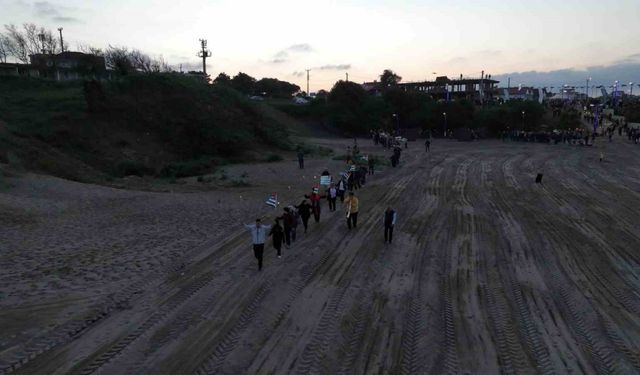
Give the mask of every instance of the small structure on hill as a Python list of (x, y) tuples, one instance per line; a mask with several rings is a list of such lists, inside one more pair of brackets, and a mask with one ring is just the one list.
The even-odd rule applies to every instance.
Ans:
[(91, 54), (87, 54), (79, 52), (64, 52), (56, 54), (36, 54), (30, 55), (30, 64), (0, 63), (0, 76), (17, 76), (36, 77), (56, 80), (61, 81), (85, 79), (101, 79), (108, 78), (108, 72), (106, 68), (104, 57)]

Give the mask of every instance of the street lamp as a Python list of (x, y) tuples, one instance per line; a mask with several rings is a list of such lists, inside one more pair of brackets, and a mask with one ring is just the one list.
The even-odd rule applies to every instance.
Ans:
[(634, 83), (633, 82), (629, 82), (630, 89), (629, 94), (631, 97), (633, 92), (633, 87)]
[(524, 110), (521, 112), (522, 116), (522, 128), (524, 131), (524, 124), (525, 116), (525, 112)]
[(447, 122), (447, 113), (445, 112), (443, 112), (443, 116), (444, 120), (443, 125), (443, 138), (446, 138)]

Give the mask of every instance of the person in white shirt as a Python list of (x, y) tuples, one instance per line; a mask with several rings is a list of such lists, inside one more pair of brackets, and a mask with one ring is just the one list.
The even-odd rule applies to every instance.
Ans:
[(261, 219), (257, 218), (255, 224), (244, 225), (251, 233), (254, 255), (258, 261), (258, 270), (261, 271), (263, 262), (264, 243), (267, 235), (271, 227), (270, 225), (261, 225)]
[(329, 210), (332, 211), (336, 211), (336, 203), (338, 192), (338, 190), (333, 183), (327, 191), (327, 197), (329, 204)]

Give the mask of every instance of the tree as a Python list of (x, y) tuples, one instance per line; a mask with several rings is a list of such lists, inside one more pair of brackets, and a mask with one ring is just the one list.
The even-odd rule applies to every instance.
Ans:
[(102, 49), (88, 45), (84, 44), (78, 44), (77, 47), (78, 51), (79, 51), (86, 54), (90, 54), (98, 56), (103, 56), (104, 58), (104, 52)]
[[(126, 47), (115, 47), (110, 45), (104, 53), (104, 57), (107, 68), (111, 69), (120, 75), (125, 75), (135, 73), (151, 73), (170, 72), (171, 68), (161, 55), (157, 58), (153, 58), (139, 50), (133, 50), (129, 51)], [(97, 49), (92, 49), (95, 50), (102, 52)]]
[(213, 83), (218, 84), (229, 86), (231, 85), (231, 77), (225, 73), (223, 72), (222, 72), (214, 79)]
[(623, 108), (623, 113), (627, 122), (633, 122), (635, 123), (640, 122), (640, 101), (634, 98), (630, 98), (625, 101)]
[(316, 94), (315, 98), (319, 100), (326, 100), (329, 94), (330, 93), (325, 90), (321, 89)]
[(389, 88), (396, 86), (402, 79), (403, 78), (399, 76), (391, 70), (386, 68), (380, 76), (380, 85), (383, 90)]
[(7, 62), (7, 58), (9, 55), (9, 48), (10, 40), (5, 36), (1, 34), (0, 35), (0, 61), (1, 63), (5, 63)]
[(24, 23), (21, 31), (14, 25), (5, 25), (6, 35), (2, 36), (5, 40), (7, 53), (23, 63), (29, 63), (29, 56), (41, 53), (49, 53), (53, 54), (61, 51), (58, 39), (54, 37), (53, 33), (49, 30), (31, 23)]
[(381, 100), (369, 96), (360, 84), (352, 82), (347, 82), (341, 80), (334, 85), (328, 96), (328, 115), (330, 122), (339, 129), (351, 135), (365, 132), (371, 128), (376, 127), (380, 124), (381, 114), (384, 104)]
[(113, 70), (120, 75), (127, 75), (136, 71), (129, 57), (129, 50), (125, 47), (115, 47), (110, 45), (106, 50), (104, 55), (107, 68)]
[(231, 80), (231, 86), (238, 91), (244, 94), (249, 95), (253, 94), (255, 87), (256, 79), (244, 73), (240, 72)]
[(285, 81), (281, 81), (277, 79), (271, 78), (263, 78), (255, 83), (254, 88), (254, 92), (266, 95), (266, 96), (278, 98), (290, 98), (296, 93), (300, 91), (300, 87), (294, 84)]

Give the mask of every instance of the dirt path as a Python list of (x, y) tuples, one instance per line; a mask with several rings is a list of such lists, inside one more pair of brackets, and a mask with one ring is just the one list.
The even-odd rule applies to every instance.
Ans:
[[(248, 234), (238, 228), (229, 229), (223, 241), (203, 242), (191, 261), (165, 279), (149, 278), (127, 307), (104, 312), (104, 317), (85, 324), (76, 335), (35, 351), (15, 373), (64, 374), (440, 374), (556, 373), (615, 374), (640, 373), (640, 223), (640, 175), (632, 164), (622, 162), (639, 151), (630, 144), (604, 145), (608, 158), (606, 163), (598, 163), (599, 150), (561, 145), (516, 144), (488, 141), (477, 143), (436, 142), (428, 156), (417, 145), (403, 154), (404, 165), (374, 176), (359, 194), (361, 206), (358, 228), (348, 232), (342, 210), (330, 214), (325, 204), (321, 223), (310, 223), (310, 228), (280, 260), (268, 245), (265, 270), (258, 274), (248, 243)], [(397, 208), (399, 219), (392, 246), (383, 244), (381, 222), (386, 206)], [(542, 186), (533, 183), (537, 172), (545, 172)]]

